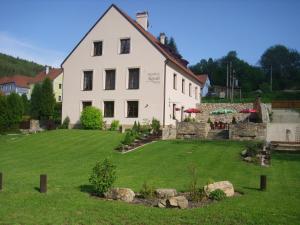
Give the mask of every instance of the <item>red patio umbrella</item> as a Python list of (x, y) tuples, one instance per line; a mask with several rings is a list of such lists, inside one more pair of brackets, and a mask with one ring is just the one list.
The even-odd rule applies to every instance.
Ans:
[(200, 110), (196, 108), (190, 108), (183, 111), (186, 113), (201, 113), (201, 110)]
[(241, 113), (255, 113), (258, 111), (255, 109), (244, 109), (239, 112)]

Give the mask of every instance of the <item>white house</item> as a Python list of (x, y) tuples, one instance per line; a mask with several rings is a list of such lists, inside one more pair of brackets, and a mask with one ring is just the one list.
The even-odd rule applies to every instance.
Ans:
[(76, 46), (62, 63), (64, 76), (63, 81), (63, 96), (62, 119), (69, 116), (71, 125), (79, 124), (80, 116), (82, 109), (87, 106), (92, 105), (101, 109), (108, 124), (113, 120), (119, 120), (122, 125), (131, 125), (136, 121), (144, 122), (151, 121), (153, 117), (159, 119), (162, 125), (171, 125), (183, 119), (185, 115), (184, 110), (190, 108), (195, 108), (197, 103), (200, 103), (200, 83), (197, 78), (187, 67), (187, 60), (182, 60), (172, 53), (164, 43), (166, 36), (162, 33), (159, 41), (148, 32), (148, 12), (137, 13), (135, 21), (116, 6), (112, 4)]
[(209, 91), (209, 89), (211, 86), (210, 80), (208, 75), (207, 74), (203, 74), (201, 75), (197, 75), (197, 77), (201, 84), (201, 96), (203, 97), (207, 96), (207, 95)]

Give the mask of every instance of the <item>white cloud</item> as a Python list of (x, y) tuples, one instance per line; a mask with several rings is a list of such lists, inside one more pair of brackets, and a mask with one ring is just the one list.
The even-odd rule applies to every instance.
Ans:
[(0, 52), (10, 55), (39, 63), (44, 65), (48, 65), (56, 67), (59, 67), (66, 55), (62, 52), (61, 52), (54, 50), (49, 49), (41, 48), (32, 44), (27, 41), (21, 40), (5, 32), (0, 32)]

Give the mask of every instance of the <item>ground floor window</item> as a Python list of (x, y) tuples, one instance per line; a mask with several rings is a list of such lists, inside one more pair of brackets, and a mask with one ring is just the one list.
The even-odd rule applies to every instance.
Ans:
[(137, 118), (138, 116), (138, 101), (127, 101), (127, 117), (132, 118)]
[(104, 117), (114, 117), (114, 101), (104, 101)]
[(61, 96), (58, 96), (58, 101), (62, 101), (62, 100)]
[(82, 104), (82, 109), (83, 111), (86, 107), (91, 106), (92, 106), (92, 102), (90, 101), (83, 101)]
[(176, 119), (176, 104), (173, 104), (173, 119)]

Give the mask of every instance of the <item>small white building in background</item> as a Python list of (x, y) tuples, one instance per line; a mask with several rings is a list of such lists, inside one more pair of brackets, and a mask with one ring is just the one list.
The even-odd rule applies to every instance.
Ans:
[(184, 110), (190, 108), (195, 108), (197, 103), (201, 102), (200, 91), (200, 83), (196, 76), (187, 67), (187, 62), (174, 55), (164, 43), (166, 36), (162, 33), (159, 40), (148, 32), (148, 12), (137, 13), (135, 21), (116, 6), (112, 4), (76, 46), (62, 63), (64, 76), (63, 83), (63, 96), (62, 119), (69, 117), (71, 125), (79, 124), (81, 111), (87, 106), (91, 105), (101, 109), (108, 124), (113, 120), (119, 120), (122, 125), (132, 125), (135, 121), (144, 122), (150, 121), (154, 118), (159, 119), (162, 125), (171, 125), (184, 119), (185, 115)]

